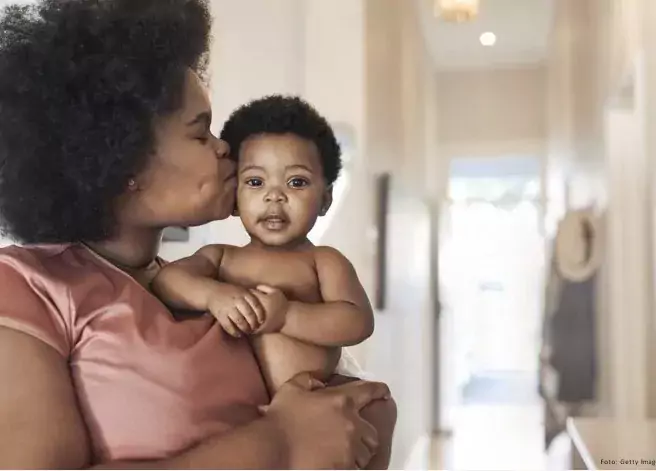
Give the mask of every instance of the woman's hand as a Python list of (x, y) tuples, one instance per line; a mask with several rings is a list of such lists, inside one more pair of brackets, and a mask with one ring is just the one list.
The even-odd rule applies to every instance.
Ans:
[(266, 416), (274, 421), (285, 436), (289, 451), (289, 463), (293, 469), (364, 469), (379, 447), (377, 433), (373, 426), (360, 417), (359, 411), (374, 400), (390, 399), (390, 392), (387, 386), (381, 383), (358, 381), (343, 385), (324, 389), (322, 384), (306, 373), (297, 376), (281, 387), (266, 411)]

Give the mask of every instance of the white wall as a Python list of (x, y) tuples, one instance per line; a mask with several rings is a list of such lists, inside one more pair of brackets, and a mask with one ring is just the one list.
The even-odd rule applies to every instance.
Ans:
[(389, 271), (387, 278), (389, 285), (388, 308), (377, 316), (376, 332), (372, 341), (368, 343), (368, 366), (376, 375), (390, 384), (400, 405), (393, 468), (403, 466), (398, 457), (406, 457), (419, 438), (431, 429), (432, 381), (436, 366), (433, 361), (432, 340), (433, 312), (430, 294), (437, 281), (431, 278), (431, 245), (429, 196), (435, 197), (442, 193), (444, 173), (440, 173), (441, 165), (436, 147), (435, 124), (437, 117), (434, 73), (419, 29), (419, 20), (412, 1), (399, 0), (377, 0), (366, 2), (366, 48), (365, 133), (367, 162), (371, 173), (390, 172), (392, 184), (390, 247), (388, 251)]
[(645, 156), (649, 167), (647, 185), (650, 189), (648, 198), (649, 204), (648, 213), (646, 219), (651, 226), (650, 236), (652, 241), (650, 265), (652, 269), (651, 280), (651, 310), (647, 327), (648, 336), (647, 365), (649, 373), (648, 396), (648, 417), (656, 417), (656, 290), (654, 286), (656, 279), (654, 272), (656, 265), (656, 250), (654, 246), (654, 237), (656, 233), (656, 164), (656, 113), (656, 87), (652, 84), (656, 83), (656, 51), (654, 47), (656, 43), (656, 3), (642, 1), (635, 20), (640, 26), (640, 46), (643, 71), (643, 108)]

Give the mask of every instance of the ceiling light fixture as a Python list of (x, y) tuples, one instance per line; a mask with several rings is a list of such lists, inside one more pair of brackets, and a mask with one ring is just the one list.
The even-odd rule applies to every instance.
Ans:
[(474, 20), (477, 16), (479, 11), (479, 0), (434, 0), (434, 12), (436, 16), (446, 21), (460, 23)]
[(488, 47), (494, 46), (495, 44), (497, 39), (495, 34), (491, 32), (486, 32), (480, 35), (480, 42), (483, 46)]

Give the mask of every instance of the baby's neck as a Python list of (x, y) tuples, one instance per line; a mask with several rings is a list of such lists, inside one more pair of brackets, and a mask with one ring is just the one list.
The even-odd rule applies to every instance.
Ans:
[(251, 238), (250, 243), (245, 247), (255, 248), (266, 251), (277, 252), (287, 252), (304, 251), (313, 248), (314, 244), (305, 237), (302, 239), (296, 240), (284, 245), (269, 245), (256, 238)]

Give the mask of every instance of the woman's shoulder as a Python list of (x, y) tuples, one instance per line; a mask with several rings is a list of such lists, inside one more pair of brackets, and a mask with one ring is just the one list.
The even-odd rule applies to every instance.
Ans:
[(83, 247), (73, 244), (66, 245), (11, 245), (0, 249), (0, 327), (11, 328), (36, 337), (50, 345), (64, 356), (68, 356), (74, 342), (77, 310), (75, 304), (76, 294), (95, 285), (94, 279), (106, 278), (109, 270), (91, 256)]
[(61, 257), (62, 254), (73, 247), (71, 244), (42, 244), (38, 245), (8, 245), (0, 248), (0, 264), (17, 267), (22, 266), (26, 268), (32, 267), (38, 270), (39, 266), (48, 260), (55, 260)]
[[(25, 279), (34, 290), (46, 292), (52, 295), (56, 292), (66, 291), (70, 288), (95, 275), (102, 274), (109, 271), (109, 268), (93, 257), (85, 247), (77, 244), (44, 244), (40, 245), (12, 245), (0, 248), (0, 278), (4, 276), (19, 276)], [(0, 296), (4, 290), (0, 285)]]
[(10, 245), (0, 248), (0, 270), (12, 269), (21, 271), (27, 276), (33, 276), (51, 278), (60, 278), (65, 279), (67, 274), (89, 271), (110, 271), (109, 267), (104, 264), (82, 244), (35, 244), (33, 245)]

